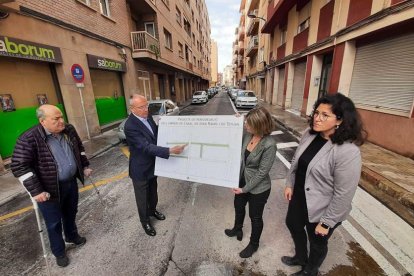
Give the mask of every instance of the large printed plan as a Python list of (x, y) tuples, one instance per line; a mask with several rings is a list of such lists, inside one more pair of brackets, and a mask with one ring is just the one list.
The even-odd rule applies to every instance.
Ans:
[(158, 146), (169, 147), (177, 145), (187, 144), (185, 150), (180, 155), (170, 155), (169, 159), (156, 158), (155, 171), (155, 175), (178, 179), (227, 187), (238, 187), (241, 157), (241, 148), (243, 128), (243, 117), (229, 116), (163, 116), (159, 122), (158, 139)]

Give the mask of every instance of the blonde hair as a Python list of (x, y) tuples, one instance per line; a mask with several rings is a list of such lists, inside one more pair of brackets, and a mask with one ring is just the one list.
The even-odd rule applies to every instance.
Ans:
[(270, 113), (263, 107), (259, 107), (251, 110), (247, 114), (245, 119), (247, 123), (251, 128), (254, 133), (255, 134), (261, 136), (269, 135), (273, 130), (275, 126), (274, 123), (273, 119)]

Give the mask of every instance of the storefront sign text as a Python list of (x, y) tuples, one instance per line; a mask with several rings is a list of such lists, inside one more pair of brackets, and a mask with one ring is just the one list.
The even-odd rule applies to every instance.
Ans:
[(110, 59), (102, 57), (91, 55), (87, 55), (88, 63), (89, 67), (92, 68), (107, 70), (118, 71), (125, 72), (126, 70), (126, 66), (125, 62), (117, 61)]
[(0, 56), (12, 57), (44, 61), (58, 63), (62, 63), (62, 59), (60, 49), (55, 47), (21, 40), (4, 36), (0, 36)]

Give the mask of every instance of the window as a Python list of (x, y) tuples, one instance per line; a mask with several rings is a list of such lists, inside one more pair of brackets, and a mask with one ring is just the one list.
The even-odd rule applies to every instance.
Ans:
[(179, 57), (183, 58), (183, 43), (182, 45), (179, 41), (178, 44), (178, 51)]
[(280, 45), (282, 45), (286, 43), (287, 31), (286, 27), (285, 27), (281, 29), (280, 28), (281, 33), (280, 40)]
[(197, 57), (193, 56), (193, 63), (195, 67), (196, 62), (196, 58)]
[(155, 32), (155, 26), (154, 22), (148, 22), (144, 23), (145, 27), (145, 31), (149, 34), (154, 37), (156, 37)]
[(310, 18), (308, 18), (305, 20), (300, 24), (299, 23), (298, 29), (298, 33), (297, 31), (298, 35), (300, 33), (309, 27), (309, 24)]
[(264, 60), (264, 47), (261, 47), (259, 50), (259, 58), (258, 56), (259, 60), (259, 63), (262, 63)]
[(184, 29), (187, 33), (189, 37), (190, 36), (191, 38), (191, 26), (189, 21), (184, 17)]
[(192, 34), (192, 40), (194, 46), (195, 44), (195, 36), (193, 32)]
[(100, 8), (101, 13), (104, 15), (109, 17), (110, 16), (109, 5), (109, 0), (99, 0)]
[(181, 19), (182, 15), (181, 17), (181, 12), (176, 5), (176, 21), (179, 23), (180, 27), (182, 23)]
[(165, 43), (165, 47), (171, 50), (172, 50), (172, 37), (170, 32), (168, 32), (164, 27), (164, 35)]

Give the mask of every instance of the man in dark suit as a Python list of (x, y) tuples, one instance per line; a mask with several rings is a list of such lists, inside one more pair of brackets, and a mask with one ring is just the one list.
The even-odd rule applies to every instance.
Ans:
[(148, 111), (148, 103), (145, 97), (138, 95), (134, 95), (130, 100), (130, 107), (131, 113), (125, 124), (124, 130), (127, 142), (130, 150), (129, 175), (132, 179), (138, 211), (141, 223), (146, 233), (151, 236), (155, 236), (156, 232), (150, 222), (149, 216), (152, 216), (159, 220), (164, 220), (165, 216), (160, 212), (155, 209), (158, 203), (157, 184), (157, 177), (154, 176), (155, 162), (156, 157), (168, 159), (171, 154), (181, 154), (186, 145), (179, 146), (175, 146), (171, 148), (157, 146), (157, 140), (158, 128)]

